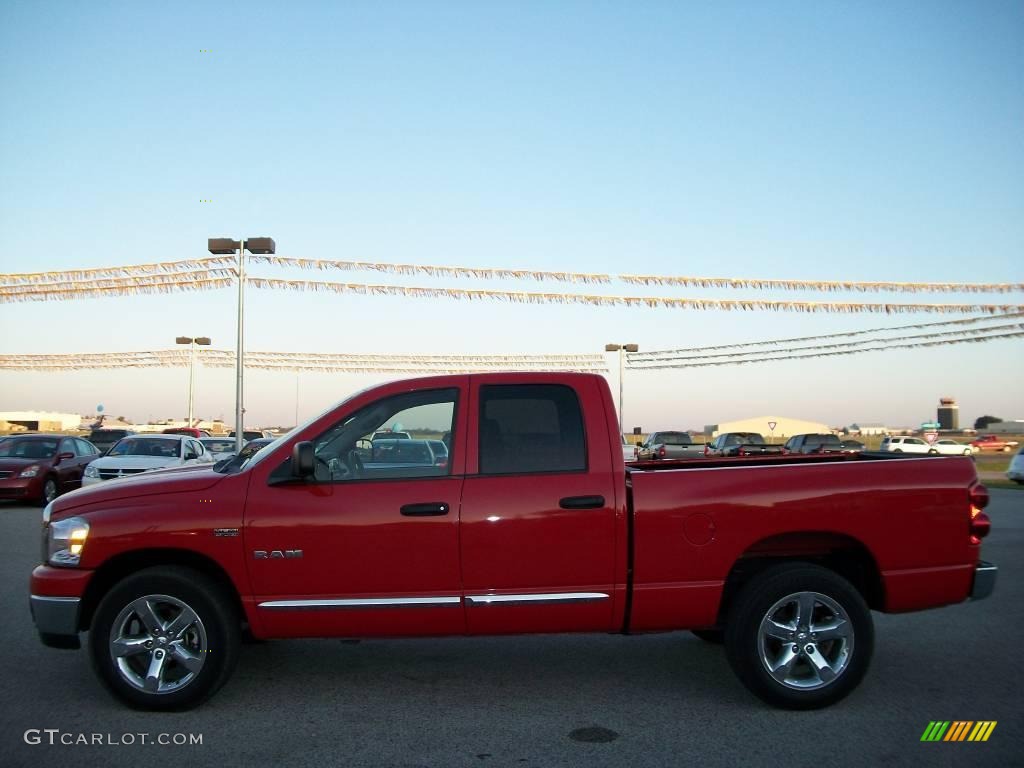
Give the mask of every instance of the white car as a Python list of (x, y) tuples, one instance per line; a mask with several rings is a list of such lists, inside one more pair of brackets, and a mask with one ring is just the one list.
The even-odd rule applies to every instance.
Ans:
[(975, 453), (975, 449), (971, 445), (962, 443), (949, 439), (941, 439), (932, 443), (932, 448), (938, 453), (942, 455), (964, 455), (971, 456)]
[(181, 435), (154, 434), (129, 436), (121, 439), (102, 457), (87, 465), (82, 482), (83, 486), (93, 485), (103, 481), (158, 469), (207, 464), (213, 465), (214, 459), (198, 439)]
[(208, 453), (210, 453), (215, 462), (230, 458), (236, 455), (236, 440), (232, 437), (228, 438), (218, 437), (205, 437), (200, 439), (200, 441)]
[(925, 454), (937, 453), (928, 442), (921, 438), (902, 436), (885, 436), (882, 441), (879, 450), (885, 452)]
[(1007, 478), (1020, 484), (1024, 484), (1024, 447), (1012, 458), (1007, 471)]

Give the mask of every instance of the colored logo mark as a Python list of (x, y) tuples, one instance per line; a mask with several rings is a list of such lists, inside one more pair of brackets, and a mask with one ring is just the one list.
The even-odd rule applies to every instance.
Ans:
[(921, 737), (921, 742), (952, 741), (958, 742), (969, 741), (987, 741), (995, 728), (997, 721), (930, 721)]

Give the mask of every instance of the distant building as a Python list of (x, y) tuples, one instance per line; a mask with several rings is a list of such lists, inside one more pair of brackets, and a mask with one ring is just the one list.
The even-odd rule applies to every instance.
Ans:
[(990, 424), (985, 428), (984, 432), (988, 433), (1017, 434), (1019, 435), (1024, 434), (1024, 420), (1010, 420), (1012, 421), (995, 422)]
[[(710, 440), (721, 433), (734, 432), (752, 432), (761, 434), (767, 439), (772, 439), (776, 442), (781, 442), (792, 435), (808, 433), (829, 433), (833, 431), (825, 424), (786, 417), (769, 415), (749, 418), (717, 424), (706, 425), (703, 432)], [(768, 425), (774, 424), (774, 429)]]
[(855, 423), (849, 426), (847, 430), (849, 434), (854, 434), (862, 436), (885, 435), (889, 434), (891, 430), (886, 425), (879, 423), (865, 423), (861, 424)]
[(15, 428), (15, 431), (27, 430), (40, 432), (78, 430), (83, 418), (78, 414), (27, 411), (25, 412), (0, 412), (0, 422), (5, 422)]
[(937, 421), (940, 426), (940, 430), (959, 430), (959, 410), (958, 406), (953, 398), (945, 397), (940, 399), (940, 403), (937, 412)]

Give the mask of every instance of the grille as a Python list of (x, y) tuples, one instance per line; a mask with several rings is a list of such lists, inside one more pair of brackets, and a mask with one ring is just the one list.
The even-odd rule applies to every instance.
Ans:
[(10, 477), (14, 474), (13, 471), (0, 471), (0, 479), (6, 479)]
[(144, 469), (100, 469), (99, 474), (101, 479), (111, 479), (123, 476), (131, 475), (147, 471)]

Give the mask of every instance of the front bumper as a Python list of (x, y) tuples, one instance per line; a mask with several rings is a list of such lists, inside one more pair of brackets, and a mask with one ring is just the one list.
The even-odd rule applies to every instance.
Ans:
[(970, 595), (970, 599), (977, 600), (986, 598), (990, 596), (994, 590), (997, 577), (998, 570), (997, 566), (985, 561), (979, 561), (976, 567)]
[(79, 633), (81, 618), (81, 597), (85, 592), (93, 574), (91, 570), (72, 568), (59, 568), (41, 564), (35, 568), (30, 579), (30, 611), (41, 640), (44, 645), (61, 648), (80, 648)]
[(78, 634), (79, 616), (81, 599), (74, 597), (57, 597), (30, 595), (30, 610), (40, 638), (44, 645), (62, 648), (80, 648)]
[(28, 478), (22, 478), (14, 476), (0, 480), (0, 498), (7, 499), (36, 499), (42, 496), (42, 474)]

